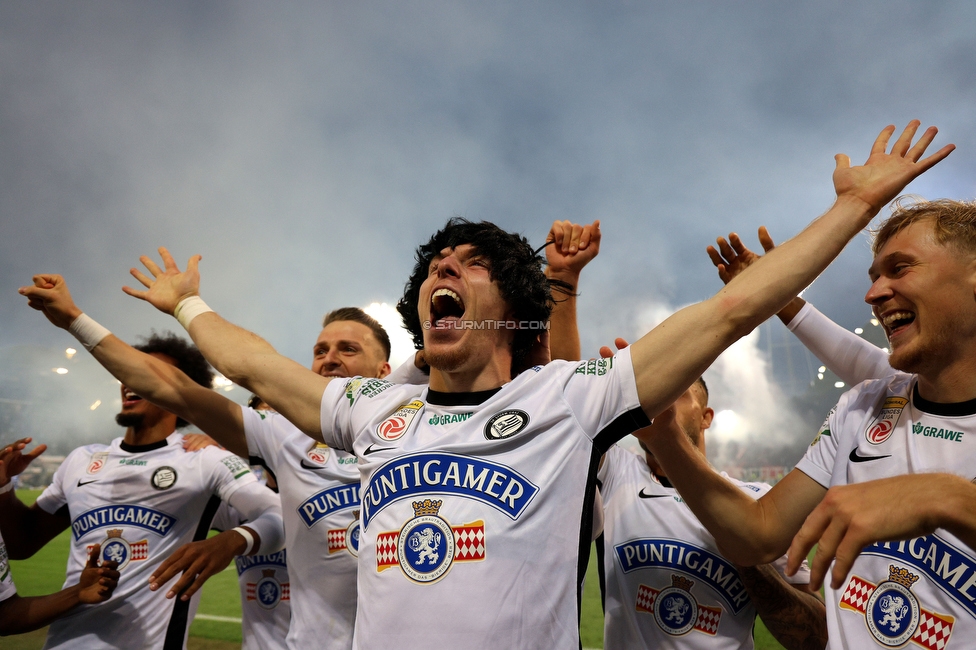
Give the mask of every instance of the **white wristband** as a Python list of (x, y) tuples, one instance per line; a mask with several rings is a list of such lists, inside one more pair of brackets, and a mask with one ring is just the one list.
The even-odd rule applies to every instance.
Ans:
[(177, 305), (174, 311), (174, 315), (183, 327), (188, 330), (191, 321), (200, 314), (214, 311), (198, 296), (190, 296), (180, 301)]
[(255, 539), (251, 531), (241, 526), (231, 529), (243, 536), (247, 544), (245, 550), (241, 555), (249, 555), (254, 547)]
[(93, 350), (105, 337), (111, 334), (109, 330), (99, 324), (87, 315), (83, 313), (69, 325), (68, 331), (89, 351)]
[(11, 480), (9, 480), (7, 484), (1, 487), (0, 488), (0, 494), (2, 494), (10, 491), (14, 489), (14, 482), (11, 478)]

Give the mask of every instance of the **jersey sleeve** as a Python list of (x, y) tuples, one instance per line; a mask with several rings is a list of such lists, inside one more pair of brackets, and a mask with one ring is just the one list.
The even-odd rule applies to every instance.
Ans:
[(892, 375), (896, 372), (889, 364), (887, 355), (883, 350), (833, 322), (808, 302), (796, 315), (787, 326), (800, 342), (833, 372), (851, 387), (864, 381), (883, 378)]
[(245, 460), (225, 450), (215, 447), (208, 447), (198, 452), (206, 455), (206, 465), (211, 471), (210, 480), (212, 493), (217, 495), (221, 500), (227, 502), (234, 493), (243, 486), (257, 481)]
[(625, 348), (609, 359), (592, 359), (579, 362), (566, 381), (564, 395), (584, 433), (595, 442), (600, 449), (607, 449), (612, 444), (626, 435), (649, 425), (650, 421), (640, 406), (630, 352), (630, 348)]
[(631, 453), (616, 445), (612, 445), (604, 454), (602, 465), (598, 471), (597, 478), (600, 482), (600, 490), (604, 499), (608, 500), (612, 498), (618, 486), (620, 474), (624, 469), (624, 464), (627, 459), (622, 455)]
[(223, 500), (214, 517), (211, 525), (211, 529), (223, 532), (235, 528), (243, 523), (243, 519), (239, 512)]
[(16, 588), (13, 581), (10, 569), (8, 554), (1, 535), (0, 538), (0, 603), (16, 594)]
[(429, 383), (429, 374), (418, 368), (416, 365), (414, 356), (410, 356), (406, 361), (399, 366), (384, 379), (395, 384), (402, 384), (425, 385)]
[(382, 411), (399, 403), (396, 398), (402, 398), (407, 402), (417, 397), (425, 390), (427, 386), (409, 385), (398, 385), (382, 379), (356, 377), (343, 380), (335, 379), (326, 386), (321, 403), (320, 420), (323, 442), (332, 447), (352, 453), (357, 434), (365, 428), (378, 409)]
[(249, 457), (260, 458), (271, 471), (277, 473), (279, 465), (280, 451), (286, 436), (282, 426), (282, 421), (287, 422), (285, 418), (277, 413), (269, 411), (259, 411), (246, 407), (242, 407), (242, 414)]
[(845, 394), (840, 401), (828, 414), (824, 422), (801, 460), (797, 463), (796, 468), (825, 488), (829, 489), (838, 447), (837, 433), (839, 433), (837, 413), (847, 394)]
[(802, 561), (800, 566), (797, 571), (793, 576), (786, 575), (786, 568), (789, 557), (785, 554), (770, 564), (784, 579), (787, 582), (792, 585), (796, 585), (809, 584), (810, 580), (810, 568), (806, 558)]
[(85, 448), (79, 448), (69, 454), (54, 473), (51, 483), (36, 500), (35, 502), (40, 509), (49, 514), (53, 514), (68, 503), (64, 489), (65, 481), (65, 477), (71, 464), (76, 460), (77, 455), (86, 453)]

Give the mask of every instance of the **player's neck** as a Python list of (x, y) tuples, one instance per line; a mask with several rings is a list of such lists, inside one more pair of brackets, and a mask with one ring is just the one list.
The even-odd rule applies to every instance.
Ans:
[(482, 367), (464, 368), (448, 371), (431, 367), (429, 388), (436, 391), (452, 393), (485, 391), (497, 388), (511, 381), (511, 358), (502, 358), (494, 357)]
[(918, 388), (920, 396), (929, 401), (940, 403), (955, 403), (968, 401), (976, 398), (976, 361), (971, 358), (961, 358), (945, 367), (934, 371), (923, 371), (918, 373)]
[(173, 425), (164, 421), (147, 427), (128, 427), (124, 436), (124, 442), (128, 445), (137, 447), (154, 444), (164, 440), (175, 431)]

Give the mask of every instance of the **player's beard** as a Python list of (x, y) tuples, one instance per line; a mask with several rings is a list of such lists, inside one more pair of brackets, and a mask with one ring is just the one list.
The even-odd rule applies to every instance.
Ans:
[(953, 344), (954, 336), (951, 326), (944, 322), (928, 340), (917, 341), (905, 348), (894, 348), (889, 356), (889, 363), (894, 369), (909, 373), (920, 374), (925, 374), (927, 369), (940, 370), (956, 359), (955, 347)]
[(117, 414), (115, 418), (117, 424), (122, 427), (137, 429), (141, 428), (144, 420), (144, 414), (138, 413), (127, 413), (123, 412)]

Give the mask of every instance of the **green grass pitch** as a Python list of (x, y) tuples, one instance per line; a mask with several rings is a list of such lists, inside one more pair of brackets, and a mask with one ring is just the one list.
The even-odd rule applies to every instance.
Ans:
[[(20, 595), (25, 596), (45, 594), (60, 590), (63, 584), (70, 537), (70, 531), (65, 531), (29, 560), (11, 562), (11, 570)], [(227, 570), (211, 578), (204, 587), (198, 614), (213, 616), (241, 618), (240, 599), (236, 573), (231, 565)], [(600, 599), (595, 552), (591, 553), (582, 603), (581, 635), (583, 648), (603, 648), (603, 615)], [(239, 624), (198, 619), (191, 626), (189, 647), (193, 650), (227, 650), (241, 647), (241, 630)], [(12, 650), (37, 650), (43, 646), (44, 634), (40, 632), (16, 637), (3, 638), (2, 648)], [(773, 650), (783, 648), (771, 636), (758, 619), (755, 630), (755, 643), (757, 650)], [(18, 491), (18, 496), (27, 504), (33, 503), (40, 491)]]

